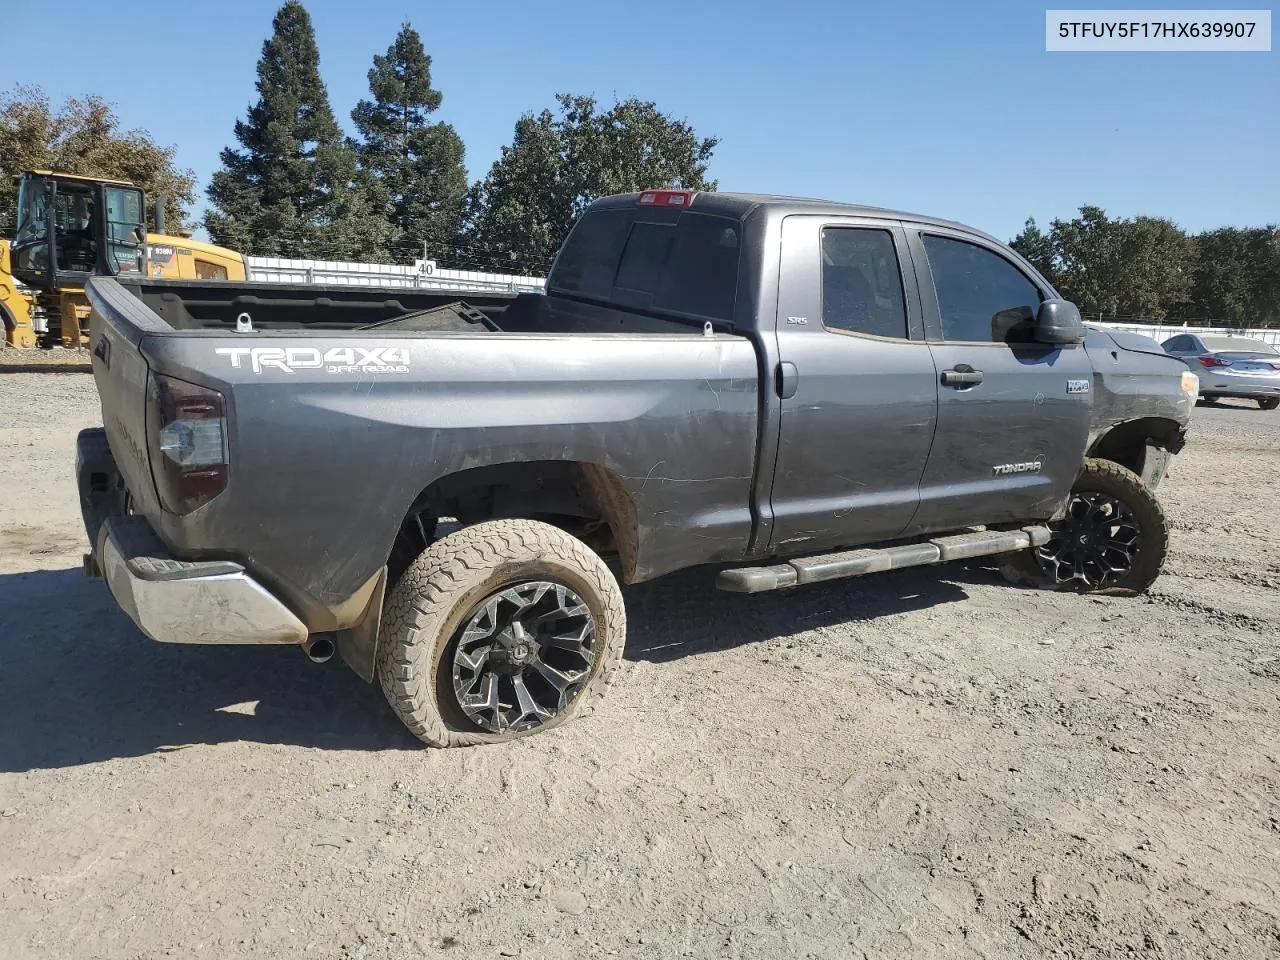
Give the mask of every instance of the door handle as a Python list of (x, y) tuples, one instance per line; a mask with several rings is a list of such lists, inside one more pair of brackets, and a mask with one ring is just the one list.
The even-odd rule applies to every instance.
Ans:
[(984, 376), (982, 371), (975, 370), (967, 364), (957, 364), (953, 369), (942, 371), (941, 380), (943, 385), (961, 388), (974, 386), (983, 382)]
[(787, 361), (781, 361), (776, 368), (776, 387), (778, 395), (783, 399), (788, 399), (794, 396), (798, 387), (798, 371), (794, 363)]

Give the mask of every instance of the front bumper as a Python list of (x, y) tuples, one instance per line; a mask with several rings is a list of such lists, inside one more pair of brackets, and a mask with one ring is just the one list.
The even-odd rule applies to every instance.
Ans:
[(182, 561), (173, 557), (142, 515), (125, 515), (115, 465), (101, 430), (86, 430), (77, 439), (77, 478), (85, 527), (93, 552), (85, 568), (100, 571), (117, 603), (147, 637), (163, 643), (236, 644), (303, 643), (308, 637), (308, 630), (298, 617), (247, 573), (242, 565), (231, 561)]

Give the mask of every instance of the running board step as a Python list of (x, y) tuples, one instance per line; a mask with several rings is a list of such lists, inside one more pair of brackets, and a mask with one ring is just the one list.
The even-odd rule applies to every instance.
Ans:
[(1013, 531), (979, 531), (935, 538), (923, 542), (882, 548), (861, 549), (794, 559), (777, 565), (728, 569), (718, 573), (716, 585), (720, 590), (739, 593), (758, 593), (812, 583), (859, 576), (871, 573), (1017, 551), (1044, 544), (1051, 536), (1046, 526), (1027, 526)]

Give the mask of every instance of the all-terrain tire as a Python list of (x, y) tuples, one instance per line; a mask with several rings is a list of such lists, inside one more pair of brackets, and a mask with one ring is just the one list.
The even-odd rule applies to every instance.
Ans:
[[(621, 658), (626, 632), (626, 614), (619, 585), (601, 558), (581, 541), (550, 524), (526, 520), (496, 520), (465, 527), (433, 543), (410, 564), (393, 589), (384, 608), (378, 654), (378, 670), (381, 686), (392, 708), (413, 734), (430, 746), (449, 747), (502, 742), (548, 729), (589, 712), (604, 695)], [(573, 702), (531, 730), (488, 732), (465, 716), (453, 689), (451, 659), (459, 631), (481, 601), (504, 588), (530, 581), (551, 581), (566, 585), (586, 603), (596, 625), (595, 658)]]
[(1273, 410), (1280, 406), (1280, 398), (1273, 397), (1269, 398), (1263, 398), (1258, 400), (1259, 407), (1264, 410)]
[(1072, 489), (1072, 496), (1083, 493), (1100, 493), (1115, 498), (1131, 512), (1140, 529), (1141, 541), (1131, 566), (1123, 577), (1099, 589), (1090, 589), (1076, 582), (1059, 583), (1046, 572), (1033, 549), (1009, 555), (1000, 569), (1008, 580), (1042, 588), (1116, 596), (1136, 596), (1146, 591), (1160, 575), (1168, 551), (1169, 529), (1162, 507), (1152, 492), (1137, 474), (1114, 462), (1101, 459), (1087, 459)]

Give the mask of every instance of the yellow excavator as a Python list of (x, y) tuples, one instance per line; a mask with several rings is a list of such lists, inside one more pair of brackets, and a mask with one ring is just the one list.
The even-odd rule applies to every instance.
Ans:
[(163, 200), (156, 204), (157, 233), (147, 233), (143, 190), (130, 182), (33, 169), (19, 175), (17, 231), (12, 241), (0, 240), (0, 319), (4, 326), (6, 344), (13, 347), (52, 346), (80, 348), (87, 333), (88, 304), (84, 294), (84, 282), (91, 275), (141, 275), (171, 279), (246, 280), (245, 258), (232, 250), (164, 233)]

